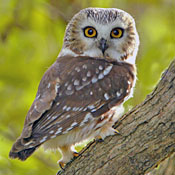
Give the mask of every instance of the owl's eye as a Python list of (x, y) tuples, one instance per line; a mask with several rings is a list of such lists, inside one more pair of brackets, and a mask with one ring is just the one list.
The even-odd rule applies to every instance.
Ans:
[(93, 38), (97, 37), (97, 30), (96, 32), (95, 28), (88, 26), (89, 27), (85, 27), (84, 30), (84, 35), (89, 38)]
[(121, 28), (114, 28), (111, 32), (110, 36), (112, 37), (110, 38), (121, 38), (123, 35), (124, 30)]

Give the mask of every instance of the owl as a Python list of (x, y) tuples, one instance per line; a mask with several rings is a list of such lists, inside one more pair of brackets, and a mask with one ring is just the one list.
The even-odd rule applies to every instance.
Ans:
[(72, 147), (77, 143), (94, 138), (100, 138), (104, 139), (107, 136), (115, 134), (116, 130), (112, 128), (114, 124), (121, 116), (123, 112), (123, 103), (132, 96), (136, 78), (136, 69), (135, 62), (139, 44), (139, 37), (136, 28), (134, 19), (127, 12), (114, 8), (87, 8), (82, 10), (74, 16), (68, 24), (65, 33), (63, 46), (55, 62), (45, 73), (39, 85), (37, 93), (33, 103), (27, 114), (24, 124), (23, 130), (20, 136), (13, 145), (9, 155), (12, 158), (17, 158), (21, 160), (25, 160), (36, 150), (42, 145), (47, 149), (58, 149), (62, 154), (62, 158), (59, 162), (61, 168), (74, 157), (79, 155)]

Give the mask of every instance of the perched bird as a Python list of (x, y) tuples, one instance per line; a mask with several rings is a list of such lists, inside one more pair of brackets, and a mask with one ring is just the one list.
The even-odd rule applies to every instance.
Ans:
[(113, 124), (120, 118), (123, 111), (123, 103), (132, 96), (136, 78), (136, 72), (135, 61), (139, 44), (139, 39), (134, 20), (129, 14), (119, 9), (111, 8), (87, 8), (82, 10), (74, 16), (67, 26), (65, 33), (63, 46), (56, 61), (45, 73), (39, 85), (36, 97), (26, 117), (23, 130), (21, 136), (17, 139), (12, 148), (9, 155), (12, 158), (17, 158), (21, 160), (26, 160), (39, 146), (43, 145), (47, 149), (59, 149), (62, 154), (62, 158), (59, 162), (61, 168), (74, 157), (78, 154), (73, 150), (72, 146), (84, 140), (101, 137), (103, 140), (106, 136), (115, 134), (115, 129), (112, 128)]

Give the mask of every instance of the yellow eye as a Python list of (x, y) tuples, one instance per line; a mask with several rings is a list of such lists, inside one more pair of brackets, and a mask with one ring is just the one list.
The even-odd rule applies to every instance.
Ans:
[(111, 32), (111, 38), (121, 38), (123, 35), (123, 29), (119, 28), (114, 28)]
[(97, 31), (92, 27), (88, 27), (84, 28), (84, 35), (89, 38), (95, 38), (97, 35)]

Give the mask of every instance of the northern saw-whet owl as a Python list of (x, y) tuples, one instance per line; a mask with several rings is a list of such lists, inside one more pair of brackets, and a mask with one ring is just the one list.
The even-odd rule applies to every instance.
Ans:
[(77, 155), (72, 146), (87, 139), (97, 138), (101, 137), (103, 139), (107, 136), (115, 134), (115, 129), (112, 128), (113, 124), (120, 118), (123, 111), (123, 103), (132, 96), (134, 86), (136, 79), (136, 72), (135, 61), (139, 43), (139, 38), (137, 33), (134, 19), (127, 13), (121, 10), (113, 8), (88, 8), (82, 10), (74, 16), (67, 26), (65, 34), (63, 46), (56, 61), (45, 73), (39, 85), (36, 97), (26, 117), (23, 130), (21, 136), (17, 139), (12, 148), (9, 155), (12, 158), (17, 158), (21, 160), (25, 160), (38, 148), (43, 144), (45, 149), (59, 149), (62, 154), (62, 158), (59, 162), (61, 167)]

